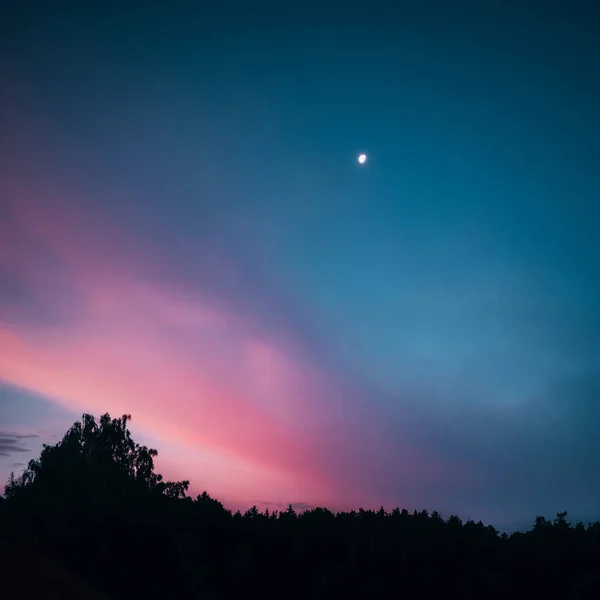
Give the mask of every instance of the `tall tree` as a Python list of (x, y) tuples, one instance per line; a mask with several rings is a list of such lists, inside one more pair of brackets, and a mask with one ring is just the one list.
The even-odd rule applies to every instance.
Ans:
[(166, 482), (161, 475), (154, 472), (154, 459), (158, 454), (157, 450), (135, 443), (127, 426), (132, 417), (128, 415), (112, 419), (108, 413), (102, 415), (98, 424), (92, 415), (84, 414), (81, 422), (76, 421), (56, 445), (44, 445), (39, 459), (30, 461), (23, 473), (17, 477), (12, 473), (5, 487), (5, 497), (10, 499), (20, 496), (34, 496), (38, 500), (51, 504), (76, 502), (85, 504), (112, 501), (127, 496), (149, 493), (175, 498), (184, 498), (189, 485), (189, 481)]

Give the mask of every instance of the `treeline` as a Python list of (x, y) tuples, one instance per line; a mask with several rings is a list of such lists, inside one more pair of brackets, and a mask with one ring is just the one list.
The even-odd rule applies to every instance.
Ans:
[[(256, 508), (233, 514), (205, 492), (194, 500), (187, 496), (189, 481), (167, 482), (153, 470), (156, 451), (134, 442), (127, 427), (130, 415), (114, 420), (107, 413), (98, 422), (89, 414), (73, 425), (57, 445), (45, 446), (38, 460), (32, 460), (20, 477), (11, 476), (5, 488), (5, 501), (0, 503), (0, 520), (15, 524), (56, 561), (109, 598), (203, 598), (366, 598), (436, 598), (441, 595), (465, 598), (600, 598), (600, 523), (570, 525), (565, 511), (551, 521), (538, 516), (531, 531), (506, 536), (490, 526), (453, 516), (444, 520), (437, 512), (396, 510), (361, 510), (334, 514), (323, 507), (296, 513), (291, 505), (284, 511), (261, 512)], [(12, 596), (19, 591), (19, 573), (8, 574)]]

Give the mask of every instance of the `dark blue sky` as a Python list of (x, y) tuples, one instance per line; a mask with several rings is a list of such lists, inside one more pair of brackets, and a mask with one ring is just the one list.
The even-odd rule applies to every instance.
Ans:
[[(264, 3), (226, 3), (194, 10), (185, 4), (147, 3), (140, 9), (107, 7), (67, 12), (52, 4), (39, 11), (16, 1), (0, 27), (0, 237), (0, 328), (5, 343), (0, 353), (0, 431), (43, 431), (48, 410), (128, 410), (141, 415), (139, 434), (157, 440), (167, 465), (235, 504), (263, 500), (424, 506), (511, 526), (562, 510), (581, 518), (600, 518), (600, 450), (594, 423), (600, 422), (600, 41), (600, 9), (590, 2), (301, 3), (290, 9)], [(148, 402), (134, 399), (159, 369), (182, 401), (167, 386)], [(252, 413), (248, 428), (229, 424), (234, 405)], [(188, 426), (190, 438), (185, 461), (174, 441)], [(189, 460), (189, 452), (203, 456), (203, 472)], [(252, 482), (236, 488), (235, 478), (242, 470)], [(365, 167), (355, 163), (360, 150), (370, 155)], [(266, 483), (252, 468), (276, 474)], [(116, 369), (114, 347), (124, 351)], [(212, 325), (198, 325), (198, 310)]]

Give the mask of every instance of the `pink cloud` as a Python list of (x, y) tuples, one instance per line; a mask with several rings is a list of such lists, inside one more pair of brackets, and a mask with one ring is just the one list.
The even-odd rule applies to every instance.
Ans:
[[(13, 189), (9, 195), (10, 220), (1, 227), (0, 269), (19, 280), (45, 309), (64, 303), (73, 309), (72, 318), (56, 323), (0, 322), (0, 379), (55, 399), (72, 410), (115, 413), (132, 412), (136, 425), (164, 441), (171, 450), (165, 464), (194, 464), (193, 454), (217, 456), (242, 472), (236, 484), (220, 485), (229, 495), (259, 493), (249, 478), (261, 480), (263, 495), (284, 485), (283, 495), (300, 494), (296, 499), (310, 502), (334, 496), (341, 477), (321, 453), (331, 447), (338, 412), (332, 399), (338, 394), (330, 381), (303, 356), (291, 336), (283, 340), (258, 337), (247, 316), (236, 314), (227, 305), (205, 295), (201, 287), (191, 288), (170, 277), (166, 286), (160, 283), (162, 273), (144, 253), (111, 226), (96, 222), (90, 214), (74, 210), (64, 201), (46, 197), (35, 203), (28, 194)], [(177, 444), (186, 445), (185, 457), (173, 456)], [(43, 268), (52, 270), (53, 278), (43, 273)]]
[[(385, 480), (389, 475), (389, 464), (402, 445), (380, 433), (386, 428), (380, 412), (356, 413), (350, 388), (311, 357), (290, 331), (266, 334), (258, 316), (240, 313), (227, 298), (210, 295), (200, 281), (193, 284), (178, 274), (174, 257), (152, 255), (135, 235), (122, 235), (117, 227), (84, 209), (47, 194), (37, 197), (14, 188), (8, 191), (9, 220), (0, 225), (0, 270), (17, 279), (43, 311), (61, 310), (60, 320), (5, 319), (0, 305), (0, 380), (43, 394), (73, 411), (132, 413), (135, 427), (156, 441), (167, 476), (191, 478), (193, 489), (218, 491), (232, 503), (259, 500), (326, 503), (332, 506), (375, 505), (380, 501), (368, 486), (376, 476)], [(409, 448), (404, 448), (397, 472), (425, 478), (439, 475), (441, 466), (412, 456)], [(235, 277), (235, 268), (221, 256), (214, 256), (213, 263), (227, 270), (227, 277)]]

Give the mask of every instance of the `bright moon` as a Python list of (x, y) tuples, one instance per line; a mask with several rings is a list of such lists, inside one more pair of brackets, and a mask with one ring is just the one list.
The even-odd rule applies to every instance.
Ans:
[(367, 159), (367, 155), (363, 153), (358, 156), (358, 161), (360, 164), (364, 164), (365, 163)]

